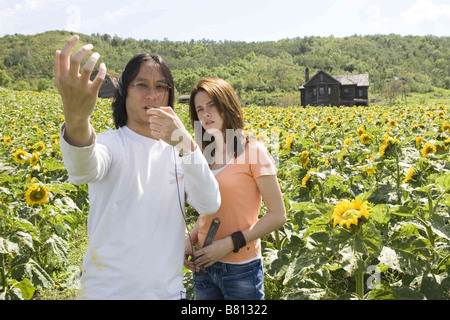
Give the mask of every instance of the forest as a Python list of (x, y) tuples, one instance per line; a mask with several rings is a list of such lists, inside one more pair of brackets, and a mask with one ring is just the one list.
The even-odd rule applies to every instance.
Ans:
[[(80, 40), (77, 47), (91, 42), (110, 72), (121, 73), (127, 62), (133, 55), (144, 52), (160, 54), (172, 69), (176, 86), (177, 95), (188, 94), (196, 81), (203, 77), (220, 77), (230, 82), (239, 94), (244, 104), (271, 105), (286, 106), (300, 104), (300, 95), (298, 89), (305, 81), (305, 68), (309, 67), (311, 75), (322, 69), (330, 75), (368, 73), (370, 78), (369, 98), (373, 104), (388, 100), (395, 102), (395, 95), (402, 92), (415, 93), (433, 92), (436, 88), (450, 89), (450, 37), (383, 35), (356, 35), (342, 38), (326, 37), (306, 37), (263, 42), (214, 41), (205, 39), (180, 42), (166, 40), (138, 40), (96, 33), (91, 35), (79, 34)], [(54, 51), (61, 48), (72, 33), (65, 31), (50, 31), (34, 35), (6, 35), (0, 39), (0, 87), (17, 90), (27, 90), (57, 92), (53, 82)]]

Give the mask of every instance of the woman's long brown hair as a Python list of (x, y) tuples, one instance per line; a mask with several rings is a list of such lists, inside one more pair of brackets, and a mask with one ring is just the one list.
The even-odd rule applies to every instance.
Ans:
[[(244, 116), (241, 108), (241, 104), (239, 98), (230, 84), (223, 79), (215, 78), (207, 78), (199, 81), (192, 91), (190, 97), (190, 114), (191, 124), (194, 129), (196, 128), (195, 124), (199, 119), (195, 107), (195, 97), (198, 92), (203, 91), (207, 93), (222, 116), (224, 122), (222, 132), (225, 140), (227, 131), (227, 129), (233, 129), (234, 135), (232, 146), (227, 145), (227, 149), (233, 146), (233, 151), (234, 157), (239, 156), (243, 151), (250, 138), (244, 133)], [(203, 127), (201, 127), (201, 132), (194, 132), (196, 143), (202, 147), (203, 152), (207, 146), (215, 140), (212, 136), (210, 141), (204, 139), (205, 131)]]

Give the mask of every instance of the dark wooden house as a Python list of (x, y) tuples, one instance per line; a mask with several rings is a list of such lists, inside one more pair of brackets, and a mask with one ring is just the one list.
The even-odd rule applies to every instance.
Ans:
[(351, 106), (356, 105), (367, 106), (368, 102), (369, 74), (345, 75), (330, 75), (324, 71), (320, 71), (310, 79), (309, 76), (309, 69), (306, 67), (305, 74), (305, 84), (301, 87), (299, 89), (301, 93), (301, 105), (305, 106), (309, 105), (314, 106), (342, 106), (340, 105)]
[[(118, 86), (119, 78), (120, 80), (120, 75), (115, 73), (107, 72), (103, 83), (100, 88), (98, 96), (100, 98), (110, 98), (114, 97), (115, 92)], [(91, 77), (91, 81), (95, 78), (98, 72), (98, 70), (96, 70), (92, 72)]]
[(190, 95), (183, 95), (179, 96), (178, 100), (177, 100), (179, 104), (189, 104), (190, 100)]

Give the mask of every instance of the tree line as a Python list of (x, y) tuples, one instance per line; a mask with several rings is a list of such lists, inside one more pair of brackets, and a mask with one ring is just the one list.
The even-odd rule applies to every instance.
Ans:
[[(382, 35), (351, 36), (339, 38), (332, 37), (306, 37), (262, 42), (214, 41), (205, 39), (196, 41), (138, 40), (96, 33), (90, 35), (80, 34), (80, 45), (91, 42), (101, 55), (101, 62), (105, 62), (109, 71), (120, 73), (133, 55), (144, 52), (160, 54), (171, 67), (176, 85), (177, 94), (188, 94), (197, 80), (203, 77), (221, 77), (232, 84), (245, 103), (266, 104), (299, 104), (299, 94), (298, 89), (305, 81), (305, 68), (309, 67), (311, 76), (320, 69), (332, 75), (347, 74), (368, 73), (370, 78), (370, 94), (388, 92), (394, 81), (401, 81), (404, 90), (411, 92), (430, 92), (435, 87), (450, 89), (450, 37)], [(53, 81), (53, 63), (55, 50), (60, 49), (72, 33), (65, 31), (51, 31), (34, 35), (8, 35), (0, 38), (0, 86), (18, 90), (56, 91)]]

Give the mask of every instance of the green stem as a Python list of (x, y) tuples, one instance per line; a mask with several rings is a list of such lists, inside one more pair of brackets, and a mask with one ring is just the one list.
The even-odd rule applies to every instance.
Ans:
[(417, 217), (417, 220), (425, 227), (428, 240), (430, 241), (431, 246), (433, 250), (433, 254), (434, 256), (435, 242), (435, 236), (433, 231), (426, 221), (419, 217)]
[(399, 157), (397, 152), (395, 152), (396, 166), (397, 176), (396, 174), (397, 190), (397, 194), (399, 197), (399, 202), (400, 200), (400, 190), (401, 181), (400, 174)]
[(4, 254), (2, 253), (0, 253), (0, 266), (1, 278), (3, 290), (5, 293), (7, 289), (6, 276), (4, 264)]
[(278, 250), (281, 250), (281, 245), (279, 231), (277, 228), (274, 232), (275, 235), (276, 247)]
[(446, 256), (440, 261), (435, 269), (433, 269), (433, 273), (437, 273), (442, 265), (448, 260), (446, 259), (450, 259), (450, 254), (449, 254)]
[(324, 193), (323, 186), (321, 182), (318, 182), (320, 191), (321, 199), (321, 203), (325, 203), (324, 197)]
[(356, 281), (356, 293), (360, 299), (363, 299), (364, 295), (364, 274), (362, 271), (358, 271), (355, 275)]
[(432, 217), (434, 213), (433, 202), (430, 191), (430, 188), (427, 192), (429, 208), (430, 217)]

